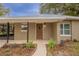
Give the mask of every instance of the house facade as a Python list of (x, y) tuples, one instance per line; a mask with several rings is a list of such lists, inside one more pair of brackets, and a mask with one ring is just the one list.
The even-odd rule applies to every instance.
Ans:
[(60, 43), (61, 40), (79, 40), (78, 37), (79, 39), (79, 17), (65, 16), (60, 16), (56, 17), (50, 16), (46, 17), (48, 16), (34, 16), (32, 17), (1, 17), (0, 20), (0, 24), (5, 24), (9, 23), (9, 24), (14, 26), (14, 40), (47, 40), (52, 39), (57, 41), (57, 43)]

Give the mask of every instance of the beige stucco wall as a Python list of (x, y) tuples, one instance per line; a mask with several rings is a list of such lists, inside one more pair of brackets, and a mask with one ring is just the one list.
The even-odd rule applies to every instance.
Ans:
[[(60, 40), (64, 40), (68, 39), (71, 40), (71, 36), (60, 36), (60, 24), (63, 23), (67, 23), (71, 24), (71, 22), (69, 21), (61, 21), (63, 22), (54, 23), (56, 22), (52, 23), (46, 23), (46, 27), (43, 28), (43, 39), (53, 39), (57, 40), (58, 44), (60, 41)], [(17, 23), (13, 25), (15, 26), (14, 34), (14, 39), (16, 40), (20, 39), (18, 40), (27, 40), (27, 32), (21, 32), (21, 23)], [(72, 21), (72, 39), (76, 39), (79, 40), (79, 27), (78, 24), (79, 26), (79, 21)], [(29, 39), (31, 40), (35, 40), (36, 38), (36, 26), (35, 28), (36, 24), (34, 23), (30, 23), (29, 26)]]
[(35, 23), (30, 23), (29, 26), (29, 39), (31, 40), (35, 40), (36, 38), (36, 32)]
[[(71, 36), (61, 36), (60, 33), (60, 24), (65, 23), (71, 24), (71, 22), (69, 21), (61, 21), (63, 22), (58, 22), (57, 25), (57, 41), (59, 44), (61, 40), (71, 40)], [(70, 28), (71, 30), (71, 26), (70, 24)]]
[(44, 29), (43, 32), (44, 30), (43, 35), (43, 39), (47, 40), (46, 39), (48, 40), (51, 39), (56, 39), (56, 33), (57, 31), (56, 30), (57, 26), (56, 28), (56, 23), (46, 23), (46, 27), (42, 28)]
[[(68, 40), (66, 39), (71, 40), (76, 39), (79, 40), (79, 21), (65, 21), (57, 23), (57, 40), (59, 44), (60, 40)], [(70, 29), (72, 26), (72, 32), (71, 36), (60, 36), (60, 28), (59, 30), (60, 26), (61, 23), (67, 23), (73, 24), (69, 26), (71, 26)], [(73, 23), (71, 23), (71, 22), (72, 22)], [(71, 38), (72, 38), (73, 39), (71, 39)]]
[[(57, 23), (46, 23), (46, 27), (43, 28), (43, 39), (46, 39), (44, 40), (49, 39), (58, 39), (56, 37), (58, 36), (56, 35), (57, 33), (57, 29), (56, 31), (57, 27), (57, 25), (56, 27)], [(21, 24), (24, 24), (22, 23), (18, 23), (14, 24), (15, 28), (14, 33), (14, 39), (17, 40), (27, 40), (27, 32), (21, 32)], [(30, 23), (29, 26), (29, 40), (36, 40), (36, 26), (35, 28), (36, 24), (34, 23)], [(26, 24), (26, 23), (25, 22), (25, 24)]]
[(27, 32), (21, 32), (21, 23), (14, 24), (15, 28), (14, 26), (15, 29), (14, 30), (14, 39), (17, 40), (27, 40)]
[[(27, 32), (22, 32), (21, 29), (21, 24), (28, 24), (26, 23), (16, 23), (18, 24), (14, 24), (15, 28), (14, 33), (14, 39), (17, 40), (27, 40)], [(34, 40), (35, 38), (35, 24), (34, 23), (30, 23), (29, 26), (29, 40)]]
[(79, 21), (72, 21), (72, 40), (75, 39), (77, 39), (79, 42)]
[(51, 24), (49, 23), (44, 24), (47, 26), (42, 29), (44, 29), (43, 32), (43, 39), (47, 40), (45, 39), (51, 39), (52, 37), (52, 33)]
[(53, 27), (51, 27), (52, 31), (52, 36), (54, 40), (57, 40), (57, 23), (53, 23), (51, 26)]

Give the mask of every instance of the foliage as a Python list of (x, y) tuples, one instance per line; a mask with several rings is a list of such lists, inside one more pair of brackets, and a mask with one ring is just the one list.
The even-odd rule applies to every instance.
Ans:
[(48, 48), (52, 48), (55, 47), (56, 43), (53, 39), (52, 39), (48, 41)]
[(3, 4), (0, 4), (0, 16), (3, 16), (7, 14), (8, 12), (9, 14), (9, 9), (4, 7)]
[(32, 41), (27, 43), (26, 44), (26, 48), (34, 48), (35, 47)]
[(79, 16), (79, 4), (77, 2), (76, 4), (70, 3), (43, 3), (39, 6), (41, 6), (40, 11), (41, 14), (46, 14), (44, 13), (51, 14), (58, 14), (59, 13), (63, 15), (75, 16)]

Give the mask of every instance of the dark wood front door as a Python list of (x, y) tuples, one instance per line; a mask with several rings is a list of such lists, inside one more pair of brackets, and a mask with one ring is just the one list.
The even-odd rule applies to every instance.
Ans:
[(39, 40), (43, 39), (43, 28), (42, 24), (37, 24), (36, 27), (36, 35), (37, 39), (41, 39)]

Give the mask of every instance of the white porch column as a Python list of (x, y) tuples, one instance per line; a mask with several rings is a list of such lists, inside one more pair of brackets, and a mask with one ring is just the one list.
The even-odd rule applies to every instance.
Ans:
[(45, 35), (46, 23), (43, 23), (43, 39), (45, 39)]

